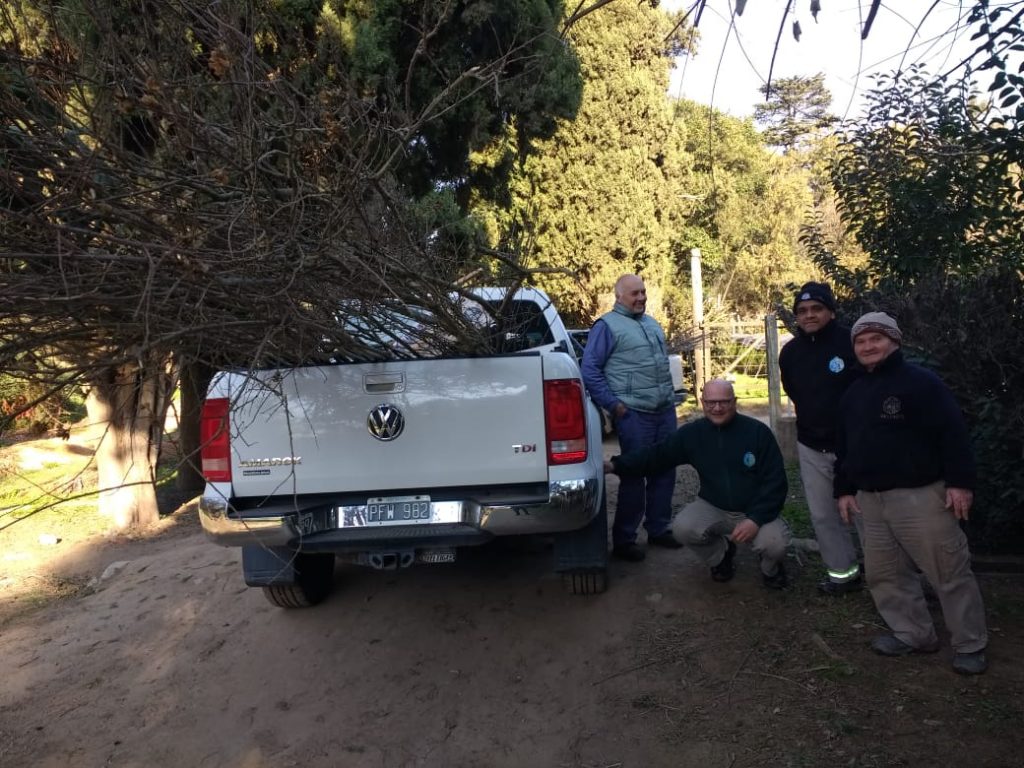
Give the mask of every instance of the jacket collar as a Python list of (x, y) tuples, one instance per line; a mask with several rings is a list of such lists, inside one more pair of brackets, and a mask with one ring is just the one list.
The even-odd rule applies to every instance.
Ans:
[(890, 372), (901, 366), (904, 362), (902, 348), (897, 348), (884, 360), (871, 371), (867, 371), (868, 375), (873, 375), (883, 373)]
[(624, 306), (617, 302), (613, 305), (613, 311), (624, 316), (637, 320), (644, 316), (645, 312), (638, 313), (634, 313)]
[(797, 332), (798, 336), (812, 342), (827, 339), (834, 335), (838, 326), (836, 320), (833, 318), (815, 334), (808, 334), (798, 327)]

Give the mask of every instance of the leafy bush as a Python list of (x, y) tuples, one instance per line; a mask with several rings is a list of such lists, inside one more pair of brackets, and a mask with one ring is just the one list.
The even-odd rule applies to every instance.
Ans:
[(934, 369), (957, 395), (969, 424), (979, 472), (979, 487), (968, 530), (975, 544), (990, 550), (1024, 551), (1024, 475), (1019, 471), (1024, 457), (1024, 402), (1019, 395), (1024, 389), (1024, 282), (1017, 270), (1001, 269), (967, 278), (935, 278), (920, 280), (896, 310), (906, 337), (923, 353), (922, 363)]
[(843, 223), (867, 255), (866, 264), (849, 265), (830, 251), (820, 220), (805, 227), (802, 240), (835, 287), (844, 317), (875, 309), (887, 310), (899, 320), (907, 353), (938, 372), (957, 397), (968, 421), (979, 466), (979, 485), (968, 529), (974, 545), (993, 550), (1024, 552), (1024, 401), (1019, 397), (1024, 388), (1024, 242), (1021, 237), (1021, 157), (1024, 152), (1024, 77), (1014, 72), (1007, 55), (1018, 43), (1020, 12), (976, 2), (968, 19), (979, 42), (980, 68), (996, 71), (989, 100), (981, 100), (969, 84), (970, 68), (958, 82), (953, 76), (931, 77), (916, 68), (879, 79), (864, 117), (846, 125), (832, 175)]
[(0, 374), (0, 436), (12, 431), (38, 436), (52, 430), (65, 428), (68, 423), (79, 419), (84, 413), (84, 399), (75, 391), (64, 390), (52, 395), (48, 388), (40, 384), (29, 383), (5, 374)]

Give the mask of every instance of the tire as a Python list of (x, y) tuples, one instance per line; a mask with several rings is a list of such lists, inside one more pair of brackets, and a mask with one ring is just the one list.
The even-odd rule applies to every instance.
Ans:
[(294, 566), (297, 580), (292, 584), (271, 585), (262, 587), (264, 596), (274, 606), (288, 609), (312, 607), (323, 601), (333, 591), (333, 583), (335, 558), (333, 554), (316, 554), (300, 553), (295, 556)]
[(608, 567), (601, 569), (577, 569), (562, 573), (563, 585), (570, 594), (577, 595), (592, 595), (605, 593), (608, 586)]

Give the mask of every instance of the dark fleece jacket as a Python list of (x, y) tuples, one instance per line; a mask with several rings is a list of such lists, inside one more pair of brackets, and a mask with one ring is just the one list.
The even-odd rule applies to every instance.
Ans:
[(852, 494), (858, 490), (875, 491), (921, 487), (943, 479), (947, 487), (973, 489), (976, 481), (976, 470), (967, 430), (961, 411), (948, 388), (934, 373), (904, 361), (901, 351), (897, 349), (879, 365), (852, 384), (841, 400), (834, 492), (836, 496)]
[(799, 442), (814, 450), (835, 452), (839, 401), (846, 389), (863, 372), (856, 361), (848, 329), (832, 321), (815, 334), (806, 334), (801, 331), (782, 348), (779, 359), (782, 387), (795, 405), (797, 420), (797, 437)]
[(788, 486), (781, 452), (772, 431), (759, 420), (739, 414), (721, 428), (704, 418), (683, 425), (675, 433), (659, 444), (611, 458), (616, 473), (622, 475), (652, 475), (678, 465), (687, 464), (693, 465), (700, 477), (700, 497), (720, 509), (742, 513), (759, 525), (763, 525), (777, 518), (785, 502)]

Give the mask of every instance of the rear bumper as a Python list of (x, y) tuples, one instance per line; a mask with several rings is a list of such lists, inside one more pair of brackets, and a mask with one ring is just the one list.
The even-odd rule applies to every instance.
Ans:
[(551, 481), (547, 501), (488, 505), (471, 500), (442, 501), (431, 503), (432, 521), (428, 524), (377, 526), (337, 524), (339, 520), (359, 520), (365, 517), (365, 506), (321, 507), (276, 514), (258, 509), (240, 511), (233, 509), (228, 500), (207, 488), (199, 503), (199, 515), (204, 530), (213, 541), (224, 546), (245, 546), (256, 545), (300, 548), (304, 545), (340, 551), (364, 549), (399, 540), (405, 546), (443, 541), (466, 544), (481, 543), (495, 536), (553, 533), (580, 529), (597, 514), (603, 489), (600, 477)]

